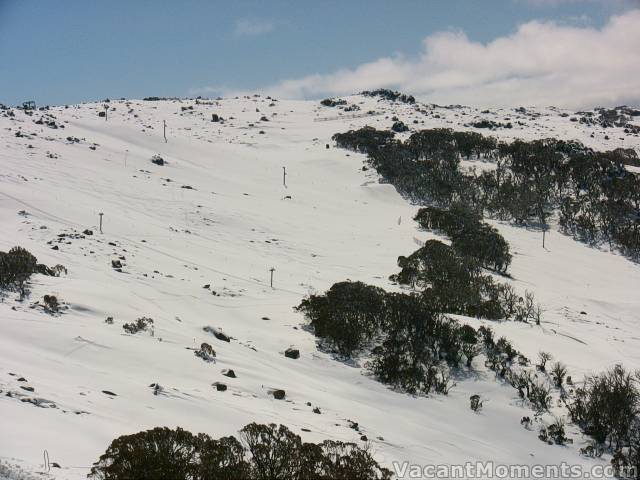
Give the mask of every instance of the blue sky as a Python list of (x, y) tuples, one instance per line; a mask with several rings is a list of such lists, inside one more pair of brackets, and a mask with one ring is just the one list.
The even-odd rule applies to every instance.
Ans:
[[(512, 36), (520, 26), (535, 20), (569, 28), (585, 28), (596, 31), (606, 25), (612, 15), (622, 15), (640, 5), (636, 0), (437, 0), (247, 1), (174, 1), (0, 0), (0, 102), (12, 105), (32, 98), (39, 104), (59, 104), (119, 97), (212, 95), (236, 91), (269, 89), (296, 97), (318, 97), (324, 94), (345, 93), (330, 83), (334, 77), (322, 78), (322, 84), (310, 86), (308, 81), (296, 90), (278, 88), (283, 81), (307, 78), (311, 75), (330, 75), (384, 59), (408, 63), (424, 54), (424, 39), (441, 32), (455, 32), (471, 43), (486, 44), (499, 38)], [(411, 78), (387, 79), (380, 77), (380, 86), (411, 86)], [(376, 84), (375, 77), (365, 82), (355, 78), (353, 86)], [(435, 93), (433, 87), (424, 94)]]

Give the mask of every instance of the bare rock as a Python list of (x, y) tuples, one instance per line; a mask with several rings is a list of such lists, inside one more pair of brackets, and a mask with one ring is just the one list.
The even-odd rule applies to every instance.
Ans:
[(300, 357), (300, 353), (298, 349), (290, 348), (288, 348), (284, 353), (285, 357), (293, 359), (297, 359)]

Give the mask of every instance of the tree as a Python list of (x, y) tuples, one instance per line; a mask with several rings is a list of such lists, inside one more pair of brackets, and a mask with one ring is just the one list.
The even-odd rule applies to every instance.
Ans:
[(196, 478), (198, 446), (201, 440), (189, 432), (177, 427), (176, 431), (165, 427), (159, 427), (130, 435), (125, 435), (113, 440), (107, 450), (94, 465), (90, 472), (89, 477), (98, 480), (119, 480), (123, 479), (140, 480), (191, 480)]
[(11, 248), (8, 253), (0, 252), (0, 289), (16, 290), (20, 292), (21, 298), (26, 295), (27, 282), (31, 275), (37, 271), (37, 259), (29, 251), (19, 246)]
[(476, 330), (472, 327), (468, 325), (463, 325), (460, 330), (460, 335), (462, 346), (461, 348), (467, 360), (466, 365), (470, 368), (474, 357), (475, 358), (482, 350), (482, 348), (478, 342), (478, 336)]
[[(323, 480), (331, 480), (335, 479), (344, 480), (387, 480), (391, 478), (391, 472), (385, 468), (381, 468), (373, 458), (368, 450), (359, 447), (353, 443), (346, 443), (338, 441), (326, 440), (319, 445), (322, 457), (317, 478)], [(313, 477), (302, 476), (300, 480), (306, 480)]]
[(246, 459), (246, 451), (240, 442), (234, 436), (223, 437), (214, 441), (201, 433), (199, 448), (199, 464), (197, 470), (197, 478), (203, 480), (211, 479), (222, 480), (241, 480), (249, 478), (251, 471), (251, 465)]
[(555, 384), (558, 388), (562, 387), (567, 371), (566, 366), (560, 362), (555, 362), (552, 368), (551, 375), (553, 379)]
[(434, 373), (433, 369), (439, 361), (440, 350), (439, 339), (436, 332), (440, 321), (445, 321), (422, 296), (396, 293), (388, 293), (386, 301), (384, 328), (384, 341), (372, 350), (373, 358), (369, 366), (374, 375), (382, 382), (400, 387), (411, 393), (421, 392), (429, 393), (433, 386)]
[(600, 445), (609, 440), (609, 448), (614, 442), (617, 450), (628, 437), (630, 427), (639, 414), (640, 402), (640, 393), (638, 389), (638, 381), (619, 364), (611, 369), (603, 373), (586, 378), (583, 386), (576, 389), (573, 401), (566, 403), (572, 418), (583, 430), (586, 434), (591, 435)]
[(359, 282), (351, 282), (347, 281), (334, 284), (324, 295), (312, 295), (302, 301), (296, 310), (303, 312), (310, 322), (317, 336), (327, 340), (344, 355), (350, 355), (373, 337), (379, 329), (384, 309), (385, 293), (382, 289)]
[(550, 353), (542, 351), (541, 350), (538, 354), (539, 361), (538, 365), (538, 369), (543, 372), (546, 371), (546, 363), (554, 357), (550, 354)]
[(252, 423), (239, 430), (242, 441), (252, 456), (252, 477), (261, 480), (283, 480), (296, 479), (301, 465), (301, 454), (302, 442), (299, 436), (295, 434), (283, 425), (278, 426), (274, 424), (265, 425)]
[(205, 434), (194, 435), (180, 428), (174, 430), (164, 427), (122, 436), (112, 441), (107, 450), (92, 467), (89, 477), (95, 480), (317, 480), (390, 480), (390, 471), (379, 466), (368, 450), (354, 444), (328, 440), (319, 444), (305, 443), (285, 426), (272, 424), (266, 425), (253, 423), (244, 427), (240, 432), (242, 443), (234, 437), (211, 438)]
[[(640, 420), (635, 419), (631, 426), (629, 431), (628, 444), (625, 448), (618, 448), (614, 453), (611, 462), (615, 472), (616, 477), (623, 478), (631, 478), (640, 479)], [(622, 475), (628, 475), (628, 477)]]

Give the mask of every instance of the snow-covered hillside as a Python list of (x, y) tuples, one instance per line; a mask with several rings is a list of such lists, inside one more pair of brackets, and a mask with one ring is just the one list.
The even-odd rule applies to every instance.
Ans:
[[(306, 440), (336, 439), (359, 442), (364, 434), (380, 463), (446, 464), (488, 459), (501, 464), (606, 464), (608, 459), (585, 459), (577, 452), (587, 441), (573, 425), (568, 429), (573, 445), (551, 446), (539, 441), (536, 431), (523, 428), (519, 419), (532, 413), (513, 390), (476, 360), (473, 373), (460, 378), (447, 396), (418, 397), (391, 390), (367, 375), (361, 365), (341, 362), (318, 350), (301, 314), (292, 310), (307, 294), (327, 290), (334, 282), (351, 279), (395, 289), (386, 278), (397, 271), (396, 258), (410, 253), (431, 234), (420, 232), (412, 218), (416, 211), (392, 186), (380, 184), (374, 171), (362, 169), (364, 156), (333, 147), (332, 134), (367, 125), (388, 129), (397, 117), (412, 129), (443, 127), (470, 130), (465, 124), (481, 119), (513, 123), (513, 128), (482, 131), (503, 138), (574, 138), (595, 149), (640, 148), (640, 139), (617, 127), (605, 129), (574, 121), (558, 109), (494, 110), (485, 114), (473, 108), (420, 107), (359, 96), (345, 98), (361, 110), (346, 112), (309, 101), (278, 101), (258, 96), (223, 100), (110, 101), (106, 120), (102, 101), (27, 113), (17, 109), (0, 111), (0, 251), (23, 245), (47, 265), (64, 264), (69, 274), (56, 277), (33, 275), (30, 297), (21, 302), (11, 293), (0, 304), (0, 476), (59, 478), (82, 478), (114, 437), (156, 426), (178, 426), (216, 436), (234, 434), (249, 421), (284, 423)], [(510, 244), (514, 257), (510, 272), (517, 291), (532, 290), (545, 310), (542, 325), (462, 319), (474, 325), (489, 324), (531, 359), (543, 348), (567, 364), (574, 380), (621, 362), (631, 368), (640, 368), (640, 266), (615, 253), (590, 247), (553, 230), (542, 249), (540, 233), (493, 221)], [(46, 294), (54, 294), (69, 307), (59, 316), (48, 315), (38, 304)], [(127, 334), (121, 326), (143, 316), (154, 319), (153, 332)], [(218, 355), (210, 364), (193, 355), (203, 341), (211, 344)], [(62, 467), (41, 476), (44, 450)], [(469, 396), (481, 394), (485, 407), (479, 414), (469, 410)], [(225, 343), (202, 329), (208, 325), (232, 337)], [(285, 358), (283, 351), (292, 346), (300, 350), (300, 359)], [(284, 388), (287, 398), (277, 401), (270, 392)], [(164, 158), (164, 166), (151, 163), (154, 154)], [(233, 369), (237, 378), (223, 376), (224, 369)], [(227, 391), (217, 391), (214, 382), (227, 384)], [(377, 115), (351, 117), (373, 110)], [(212, 113), (225, 121), (212, 122)], [(162, 387), (156, 396), (152, 383)]]

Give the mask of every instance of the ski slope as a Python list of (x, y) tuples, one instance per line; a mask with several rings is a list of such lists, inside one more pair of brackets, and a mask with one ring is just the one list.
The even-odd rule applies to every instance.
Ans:
[[(60, 277), (33, 276), (30, 296), (21, 302), (11, 293), (0, 304), (0, 478), (83, 478), (114, 437), (158, 426), (177, 426), (214, 436), (231, 435), (252, 421), (283, 423), (310, 442), (329, 438), (361, 443), (364, 434), (378, 461), (391, 469), (393, 461), (421, 464), (458, 464), (474, 460), (510, 464), (608, 464), (608, 458), (588, 459), (577, 453), (588, 441), (570, 425), (571, 446), (549, 446), (519, 424), (523, 415), (534, 416), (512, 387), (500, 381), (476, 358), (473, 370), (460, 376), (448, 396), (417, 397), (392, 390), (367, 375), (361, 362), (344, 363), (319, 350), (301, 315), (292, 309), (306, 294), (323, 291), (339, 280), (358, 280), (392, 289), (386, 277), (397, 271), (396, 258), (411, 253), (432, 234), (419, 231), (412, 219), (418, 207), (408, 203), (389, 185), (380, 184), (374, 171), (361, 169), (364, 156), (333, 147), (332, 134), (367, 125), (389, 129), (395, 115), (411, 128), (463, 127), (474, 117), (503, 121), (519, 114), (505, 109), (482, 115), (477, 109), (427, 106), (428, 116), (410, 106), (359, 96), (345, 97), (376, 116), (340, 119), (338, 110), (310, 101), (278, 101), (258, 96), (197, 103), (193, 100), (111, 101), (107, 119), (98, 116), (103, 102), (57, 107), (27, 115), (14, 108), (15, 117), (0, 116), (0, 251), (21, 244), (48, 265), (63, 264), (69, 273)], [(581, 244), (553, 229), (542, 249), (541, 233), (494, 221), (515, 254), (510, 270), (517, 291), (532, 290), (545, 311), (542, 326), (461, 318), (475, 326), (489, 324), (532, 360), (542, 348), (566, 364), (574, 380), (621, 362), (629, 368), (639, 368), (640, 267), (615, 253)], [(556, 137), (579, 140), (597, 149), (640, 148), (640, 139), (623, 134), (620, 128), (603, 129), (577, 124), (551, 108), (534, 110), (539, 116), (509, 130), (479, 131), (506, 139)], [(56, 295), (68, 308), (59, 316), (48, 315), (36, 304), (46, 294)], [(128, 335), (121, 326), (144, 316), (154, 319), (154, 331)], [(214, 346), (217, 361), (208, 364), (193, 354), (203, 341)], [(485, 406), (479, 414), (469, 410), (469, 395), (481, 394)], [(233, 338), (227, 344), (202, 329), (210, 325)], [(52, 114), (58, 128), (34, 123), (45, 114)], [(43, 450), (62, 467), (45, 471)], [(286, 358), (282, 352), (291, 346), (300, 349), (300, 359)], [(273, 399), (272, 389), (285, 389), (286, 400)], [(214, 382), (226, 383), (227, 391), (215, 391)], [(233, 369), (238, 378), (223, 377), (224, 369)], [(154, 154), (167, 162), (161, 166), (151, 163)], [(121, 260), (122, 273), (112, 268), (112, 260)], [(349, 420), (359, 423), (360, 432), (351, 428)], [(211, 122), (213, 112), (225, 122)], [(167, 143), (163, 137), (163, 120), (167, 125)], [(97, 223), (103, 212), (103, 234)], [(150, 385), (162, 385), (157, 396)], [(269, 269), (275, 268), (272, 289)], [(553, 413), (567, 415), (559, 406)]]

